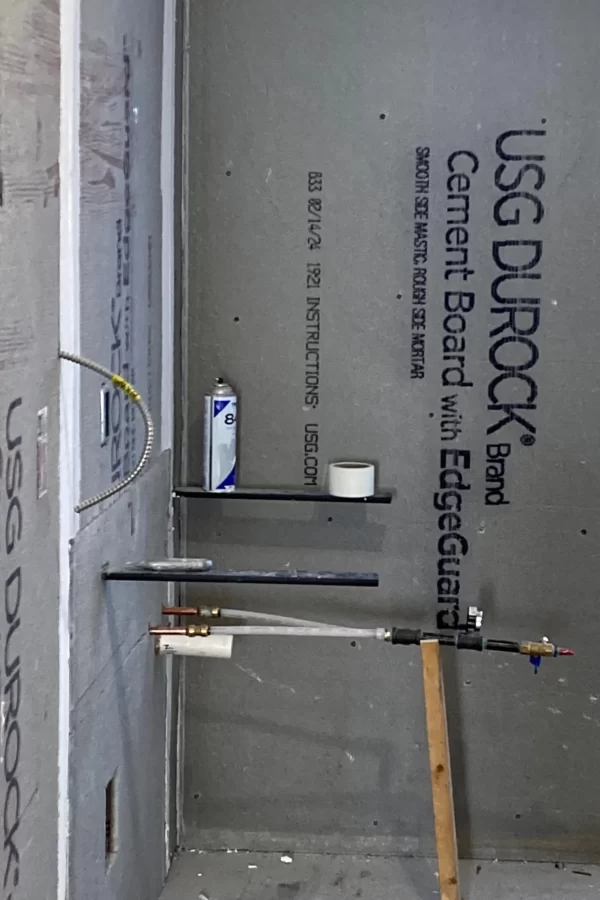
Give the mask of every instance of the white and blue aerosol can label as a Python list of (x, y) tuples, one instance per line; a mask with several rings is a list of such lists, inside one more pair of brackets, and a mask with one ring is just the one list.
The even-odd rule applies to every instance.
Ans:
[(211, 394), (205, 395), (204, 450), (204, 490), (214, 492), (225, 492), (234, 490), (236, 482), (237, 411), (237, 397), (232, 387), (221, 378), (216, 378)]

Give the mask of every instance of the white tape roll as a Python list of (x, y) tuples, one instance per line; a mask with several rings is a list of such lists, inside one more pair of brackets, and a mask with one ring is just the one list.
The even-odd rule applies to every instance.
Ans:
[(333, 496), (351, 498), (362, 498), (372, 496), (375, 491), (375, 469), (373, 464), (362, 462), (344, 461), (329, 464), (328, 475), (328, 491)]

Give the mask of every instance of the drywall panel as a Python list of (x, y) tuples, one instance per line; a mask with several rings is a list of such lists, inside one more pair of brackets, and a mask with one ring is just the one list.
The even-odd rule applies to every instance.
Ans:
[[(592, 775), (600, 734), (597, 682), (598, 482), (597, 302), (598, 61), (596, 46), (600, 10), (595, 2), (460, 0), (456, 3), (330, 2), (221, 4), (191, 3), (188, 439), (188, 480), (201, 481), (202, 393), (215, 374), (229, 378), (240, 393), (240, 479), (245, 486), (322, 484), (328, 459), (348, 457), (377, 460), (380, 483), (397, 491), (389, 509), (222, 502), (188, 504), (188, 551), (233, 566), (378, 570), (382, 581), (378, 591), (232, 588), (188, 591), (189, 599), (260, 607), (339, 622), (454, 627), (473, 602), (484, 608), (486, 634), (508, 638), (549, 637), (578, 651), (576, 659), (547, 662), (536, 678), (526, 659), (471, 655), (447, 659), (448, 696), (461, 851), (491, 857), (598, 859), (600, 790)], [(237, 642), (233, 661), (188, 666), (185, 810), (187, 827), (199, 846), (425, 854), (432, 849), (431, 805), (425, 757), (419, 658), (414, 651), (367, 645), (249, 641)], [(440, 556), (454, 557), (446, 580), (439, 580)], [(444, 501), (458, 515), (441, 518)]]
[(60, 80), (59, 15), (58, 1), (3, 3), (0, 12), (0, 244), (0, 542), (0, 844), (0, 892), (3, 898), (48, 900), (56, 898), (57, 808), (58, 558), (56, 548), (58, 524), (58, 304), (59, 253), (58, 142)]

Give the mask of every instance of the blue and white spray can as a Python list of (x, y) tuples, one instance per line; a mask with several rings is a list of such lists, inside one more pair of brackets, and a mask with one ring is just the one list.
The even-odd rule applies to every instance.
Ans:
[(204, 490), (212, 492), (228, 492), (235, 490), (236, 478), (237, 414), (237, 397), (232, 387), (221, 378), (216, 378), (211, 393), (205, 395), (204, 450)]

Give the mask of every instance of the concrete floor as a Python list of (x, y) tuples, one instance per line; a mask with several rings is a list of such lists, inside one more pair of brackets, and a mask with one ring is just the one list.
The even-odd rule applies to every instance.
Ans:
[[(289, 858), (292, 862), (283, 862), (282, 854), (258, 854), (233, 851), (210, 853), (189, 849), (176, 860), (161, 900), (339, 900), (343, 898), (363, 898), (367, 900), (425, 900), (439, 895), (435, 860), (355, 856), (301, 854)], [(461, 873), (461, 891), (463, 900), (556, 900), (597, 900), (600, 888), (600, 867), (568, 866), (563, 869), (551, 864), (534, 864), (499, 862), (464, 862)]]

